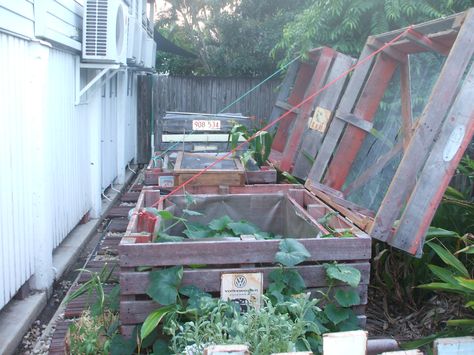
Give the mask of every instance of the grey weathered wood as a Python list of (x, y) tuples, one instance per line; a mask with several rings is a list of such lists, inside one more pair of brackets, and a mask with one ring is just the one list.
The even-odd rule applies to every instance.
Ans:
[[(292, 173), (295, 176), (302, 179), (306, 179), (313, 163), (309, 158), (315, 158), (325, 133), (308, 129), (307, 129), (303, 135), (300, 147), (295, 160), (295, 164)], [(316, 99), (314, 107), (321, 107), (328, 110), (333, 111), (335, 110), (343, 93), (343, 88), (349, 76), (340, 80), (339, 80), (322, 92)], [(348, 56), (338, 53), (335, 59), (327, 79), (327, 83), (331, 82), (337, 78), (346, 71), (354, 64), (355, 60)]]
[[(199, 112), (211, 114), (218, 113), (228, 105), (261, 82), (262, 78), (224, 78), (202, 77), (158, 76), (156, 78), (156, 85), (161, 88), (156, 90), (157, 95), (154, 98), (154, 104), (157, 112), (163, 116), (166, 111), (183, 112)], [(229, 107), (225, 112), (241, 112), (246, 116), (254, 116), (266, 120), (270, 115), (277, 93), (277, 88), (281, 79), (270, 79), (243, 98), (237, 103)]]
[[(445, 121), (423, 168), (418, 177), (418, 182), (401, 217), (399, 226), (391, 242), (393, 246), (406, 250), (421, 256), (424, 237), (444, 193), (466, 148), (472, 140), (474, 129), (474, 65), (471, 65), (470, 72), (464, 80), (462, 87)], [(455, 155), (450, 160), (444, 159), (444, 150), (448, 144), (452, 144), (450, 140), (452, 132), (461, 127), (466, 131)]]
[(464, 23), (448, 56), (427, 104), (420, 118), (417, 128), (393, 179), (375, 219), (371, 234), (375, 238), (386, 241), (395, 221), (398, 217), (400, 210), (405, 203), (410, 192), (414, 188), (417, 174), (425, 161), (442, 123), (456, 94), (456, 88), (472, 58), (474, 51), (474, 10), (469, 10)]
[[(338, 119), (333, 119), (330, 125), (315, 161), (308, 175), (309, 180), (317, 182), (321, 181), (330, 159), (336, 147), (338, 141), (346, 124), (345, 122)], [(368, 73), (375, 58), (372, 57), (356, 68), (354, 71), (339, 105), (339, 111), (347, 113), (351, 112)], [(361, 54), (359, 61), (361, 61), (375, 51), (368, 46), (365, 46)]]
[[(291, 91), (292, 87), (294, 84), (300, 65), (300, 61), (294, 61), (288, 68), (285, 76), (282, 82), (281, 82), (277, 98), (274, 102), (282, 102), (286, 103)], [(268, 123), (272, 122), (279, 118), (283, 113), (288, 110), (283, 109), (277, 105), (274, 105), (268, 120)], [(274, 125), (268, 130), (272, 132), (276, 131), (276, 126)]]
[[(210, 264), (214, 265), (225, 264), (274, 263), (274, 256), (278, 250), (279, 240), (233, 241), (203, 241), (196, 242), (166, 243), (155, 244), (151, 243), (128, 245), (120, 245), (120, 266), (140, 266), (145, 265), (154, 266), (175, 265)], [(370, 257), (370, 245), (371, 241), (369, 237), (348, 238), (298, 239), (308, 250), (311, 254), (310, 260), (320, 261), (339, 260), (362, 260)]]
[[(243, 273), (262, 272), (264, 275), (264, 288), (268, 287), (269, 281), (268, 276), (270, 272), (279, 268), (277, 265), (272, 267), (227, 268), (201, 269), (185, 269), (183, 278), (182, 285), (194, 285), (206, 292), (216, 292), (220, 290), (221, 280), (221, 275), (223, 272), (230, 273)], [(121, 293), (125, 295), (134, 295), (145, 294), (149, 283), (149, 272), (125, 272), (120, 274)], [(296, 268), (305, 281), (307, 287), (311, 288), (328, 286), (325, 269), (322, 265), (304, 265)], [(370, 264), (367, 262), (363, 262), (347, 264), (361, 271), (361, 285), (365, 285), (369, 284), (370, 274)]]
[(138, 95), (137, 112), (137, 151), (136, 162), (139, 164), (147, 164), (151, 156), (151, 131), (152, 107), (151, 103), (152, 83), (150, 79), (151, 77), (147, 75), (140, 75), (138, 78), (138, 90), (137, 97)]
[(373, 127), (373, 123), (365, 120), (352, 114), (345, 113), (338, 113), (340, 112), (336, 113), (336, 117), (341, 120), (352, 125), (361, 129), (367, 132), (371, 131)]
[[(159, 304), (153, 301), (140, 301), (126, 301), (120, 302), (120, 319), (122, 325), (135, 324), (142, 323), (151, 312), (159, 308)], [(367, 302), (367, 285), (359, 285), (357, 288), (357, 292), (360, 298), (360, 304), (364, 306)], [(311, 292), (311, 296), (317, 298), (321, 298), (321, 294), (319, 291), (327, 292), (327, 288), (312, 288), (307, 291)], [(347, 286), (336, 286), (332, 288), (330, 295), (339, 290), (347, 290)], [(354, 309), (364, 313), (364, 308), (355, 306)]]

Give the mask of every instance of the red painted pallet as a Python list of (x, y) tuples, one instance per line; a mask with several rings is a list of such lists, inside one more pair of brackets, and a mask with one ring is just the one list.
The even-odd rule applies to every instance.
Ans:
[[(354, 59), (327, 47), (315, 48), (309, 52), (309, 60), (305, 61), (301, 60), (293, 63), (289, 68), (281, 87), (277, 100), (269, 121), (274, 121), (284, 114), (287, 115), (278, 123), (270, 157), (270, 160), (274, 166), (281, 170), (289, 172), (302, 179), (306, 179), (307, 175), (325, 132), (334, 114), (335, 109), (341, 97), (347, 78), (339, 80), (315, 97), (309, 98), (315, 93), (333, 81), (350, 68), (354, 63)], [(296, 109), (292, 108), (305, 100), (308, 100)]]
[(338, 207), (341, 212), (374, 237), (412, 254), (421, 255), (424, 237), (443, 194), (466, 148), (472, 138), (474, 127), (474, 103), (472, 99), (474, 87), (472, 59), (474, 51), (474, 8), (467, 12), (380, 35), (369, 37), (360, 58), (365, 58), (384, 46), (383, 51), (372, 57), (354, 70), (335, 115), (328, 128), (309, 174), (305, 186), (330, 205)]

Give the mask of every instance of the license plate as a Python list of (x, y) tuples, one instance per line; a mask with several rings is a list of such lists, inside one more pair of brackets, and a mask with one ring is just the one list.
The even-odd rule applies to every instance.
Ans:
[(219, 120), (193, 120), (192, 125), (192, 129), (196, 131), (219, 131), (221, 128), (221, 121)]

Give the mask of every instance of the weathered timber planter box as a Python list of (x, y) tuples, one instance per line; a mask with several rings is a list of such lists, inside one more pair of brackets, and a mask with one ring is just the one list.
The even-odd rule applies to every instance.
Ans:
[[(203, 224), (227, 214), (234, 220), (244, 219), (256, 225), (263, 231), (278, 233), (288, 237), (295, 237), (307, 248), (312, 256), (303, 264), (296, 267), (304, 279), (308, 288), (313, 293), (328, 286), (322, 263), (336, 261), (342, 264), (350, 264), (361, 271), (362, 279), (358, 289), (361, 301), (354, 309), (363, 323), (368, 288), (371, 250), (371, 238), (341, 216), (337, 215), (330, 219), (329, 225), (336, 229), (350, 229), (355, 237), (320, 237), (328, 232), (316, 220), (333, 210), (302, 187), (294, 185), (253, 185), (241, 187), (212, 187), (196, 186), (185, 189), (197, 199), (192, 209), (205, 215), (196, 218)], [(146, 266), (156, 268), (180, 265), (185, 267), (183, 285), (194, 285), (217, 296), (220, 289), (221, 275), (225, 273), (238, 272), (262, 272), (264, 276), (264, 289), (268, 284), (268, 274), (275, 269), (274, 258), (281, 240), (248, 240), (204, 239), (165, 243), (153, 243), (154, 233), (160, 221), (148, 219), (146, 214), (140, 212), (145, 207), (153, 205), (159, 198), (159, 191), (147, 186), (142, 192), (124, 237), (119, 245), (120, 261), (120, 282), (121, 288), (120, 317), (123, 335), (130, 335), (134, 326), (143, 322), (147, 315), (159, 305), (151, 301), (146, 294), (149, 272), (138, 271), (137, 267)], [(184, 195), (176, 195), (168, 198), (160, 208), (171, 209), (176, 212), (183, 208)], [(193, 269), (185, 265), (204, 264), (205, 268)], [(335, 290), (345, 286), (335, 286)]]
[[(217, 186), (221, 185), (234, 186), (241, 186), (245, 184), (275, 184), (277, 180), (277, 171), (273, 167), (268, 166), (245, 168), (238, 159), (230, 158), (220, 163), (214, 168), (207, 171), (189, 185)], [(180, 152), (176, 160), (174, 169), (164, 169), (160, 167), (155, 167), (155, 160), (151, 160), (144, 172), (144, 185), (151, 186), (155, 186), (168, 188), (173, 186), (177, 186), (199, 172), (212, 162), (215, 157), (222, 153), (186, 153)], [(172, 180), (174, 185), (169, 185)]]

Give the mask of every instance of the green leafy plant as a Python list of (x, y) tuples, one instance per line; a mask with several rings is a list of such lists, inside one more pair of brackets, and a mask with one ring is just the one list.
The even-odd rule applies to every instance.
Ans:
[(119, 305), (118, 298), (120, 290), (117, 284), (107, 295), (104, 290), (104, 285), (111, 281), (111, 277), (113, 272), (113, 268), (109, 270), (106, 264), (100, 272), (94, 272), (84, 269), (79, 269), (81, 272), (90, 274), (89, 280), (80, 286), (66, 297), (65, 302), (68, 303), (81, 296), (86, 294), (87, 298), (88, 308), (82, 313), (80, 318), (69, 327), (70, 350), (72, 354), (109, 354), (112, 340), (118, 333), (118, 309)]
[[(318, 306), (319, 300), (305, 293), (306, 287), (303, 279), (294, 267), (307, 260), (311, 253), (297, 240), (289, 238), (280, 241), (279, 250), (275, 255), (275, 261), (280, 267), (270, 273), (270, 283), (260, 309), (251, 308), (243, 314), (235, 303), (216, 299), (194, 286), (182, 286), (183, 266), (178, 266), (152, 271), (149, 275), (150, 283), (146, 293), (162, 306), (150, 313), (141, 327), (137, 330), (139, 350), (145, 348), (145, 344), (160, 354), (201, 353), (206, 346), (214, 344), (223, 344), (242, 343), (248, 345), (253, 354), (267, 354), (275, 352), (301, 351), (310, 350), (317, 354), (321, 352), (321, 337), (324, 332), (331, 331), (355, 329), (357, 320), (350, 307), (360, 303), (359, 295), (339, 286), (357, 287), (360, 281), (360, 272), (348, 265), (324, 264), (330, 289), (322, 296), (327, 305), (323, 308)], [(214, 228), (223, 229), (226, 221), (222, 219), (213, 223)], [(160, 325), (162, 334), (168, 337), (169, 341), (157, 338)], [(124, 339), (117, 338), (124, 347), (128, 345)], [(330, 291), (337, 287), (336, 292)]]
[[(271, 148), (273, 140), (273, 136), (267, 131), (260, 131), (254, 139), (248, 143), (249, 145), (246, 151), (243, 152), (240, 156), (243, 165), (248, 166), (250, 162), (252, 162), (260, 167), (266, 163), (271, 151)], [(232, 150), (236, 148), (239, 144), (240, 139), (248, 140), (258, 132), (258, 129), (254, 132), (250, 132), (247, 127), (240, 124), (235, 124), (229, 133), (229, 139), (228, 141)]]

